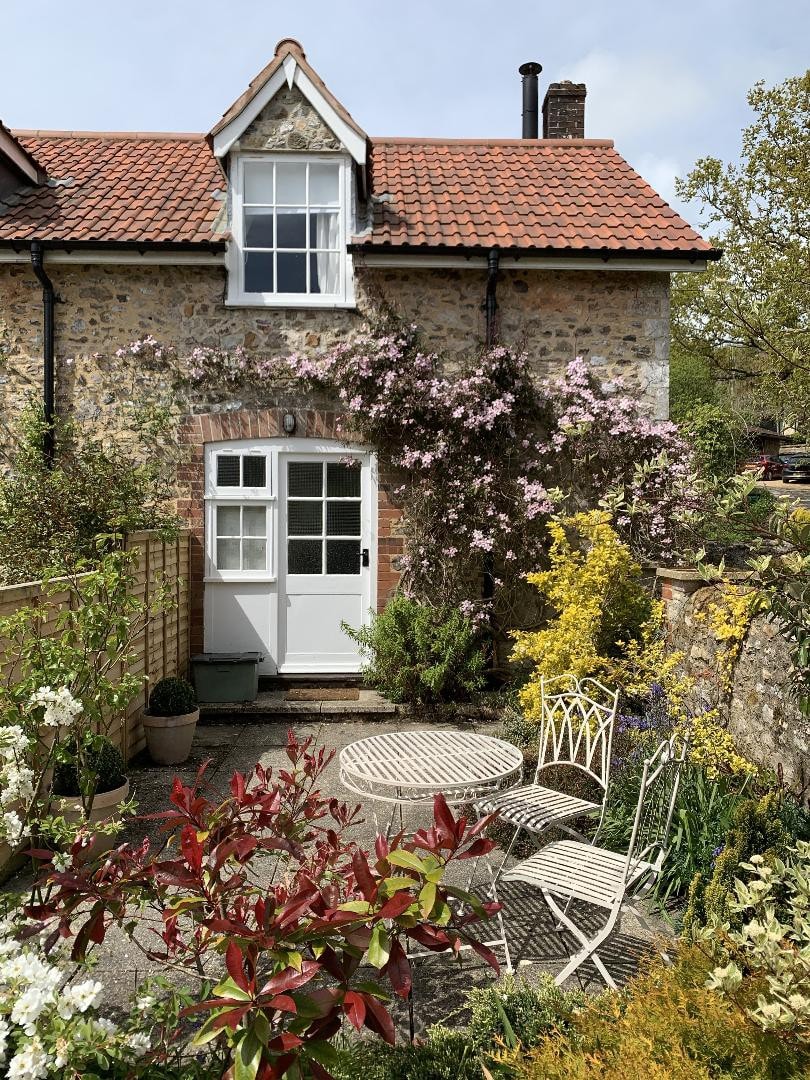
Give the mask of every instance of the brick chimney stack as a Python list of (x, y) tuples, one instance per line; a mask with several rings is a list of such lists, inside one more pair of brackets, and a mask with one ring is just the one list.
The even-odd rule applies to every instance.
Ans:
[(584, 117), (585, 112), (586, 84), (564, 81), (549, 84), (542, 107), (543, 127), (543, 138), (558, 139), (584, 139), (585, 124)]

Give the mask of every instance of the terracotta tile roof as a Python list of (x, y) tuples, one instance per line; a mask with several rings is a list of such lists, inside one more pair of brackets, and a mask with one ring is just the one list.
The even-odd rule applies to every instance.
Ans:
[(118, 133), (15, 131), (13, 136), (48, 173), (45, 186), (24, 186), (0, 204), (0, 240), (31, 240), (145, 244), (166, 243), (197, 245), (223, 239), (218, 230), (223, 207), (226, 182), (203, 134)]
[(4, 164), (30, 182), (40, 182), (44, 179), (45, 171), (40, 164), (25, 148), (9, 129), (0, 120), (0, 164)]
[(372, 231), (354, 239), (357, 248), (394, 251), (404, 248), (499, 248), (554, 252), (618, 251), (643, 254), (714, 256), (713, 250), (627, 163), (608, 140), (418, 140), (378, 138), (372, 140), (372, 189), (376, 197), (389, 197), (374, 206)]

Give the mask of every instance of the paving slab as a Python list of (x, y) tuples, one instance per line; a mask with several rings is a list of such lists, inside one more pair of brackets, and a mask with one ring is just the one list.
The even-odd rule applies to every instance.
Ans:
[[(246, 716), (242, 723), (200, 725), (197, 730), (190, 759), (180, 767), (156, 767), (143, 756), (132, 763), (129, 778), (142, 815), (152, 814), (169, 808), (169, 792), (175, 774), (190, 783), (203, 763), (208, 762), (207, 782), (215, 792), (224, 794), (233, 771), (250, 772), (258, 760), (266, 767), (285, 766), (289, 722), (262, 722)], [(499, 890), (513, 961), (521, 977), (533, 980), (542, 972), (559, 972), (575, 944), (558, 933), (538, 891), (519, 883), (502, 884)], [(493, 982), (492, 970), (468, 951), (459, 962), (446, 955), (419, 960), (414, 971), (417, 1026), (421, 1030), (463, 1005), (465, 990)], [(295, 722), (291, 727), (300, 738), (309, 736), (337, 753), (324, 772), (321, 790), (354, 806), (358, 798), (341, 784), (337, 754), (344, 745), (370, 735), (402, 730), (403, 720), (396, 718), (333, 724), (310, 714), (303, 723)], [(98, 952), (98, 977), (106, 984), (108, 1002), (123, 1007), (130, 994), (149, 974), (163, 973), (159, 963), (150, 960), (120, 932), (114, 929)], [(617, 932), (599, 951), (616, 982), (623, 982), (637, 970), (640, 958), (650, 953), (653, 935), (671, 936), (671, 930), (664, 921), (651, 915), (651, 927), (641, 927), (630, 914), (624, 916)], [(380, 806), (366, 802), (348, 835), (365, 848), (371, 848), (376, 834), (375, 815)], [(126, 829), (125, 838), (138, 842), (147, 832), (157, 839), (160, 830), (155, 823), (135, 819)], [(404, 824), (411, 830), (431, 823), (430, 807), (408, 808)], [(595, 928), (604, 913), (582, 909), (577, 916)], [(409, 718), (408, 728), (459, 728), (459, 723), (421, 724)], [(407, 1030), (407, 1012), (397, 1004), (395, 1012), (400, 1030)], [(494, 726), (477, 724), (475, 729), (496, 735)], [(145, 944), (151, 934), (148, 925), (138, 933)], [(456, 875), (466, 874), (465, 864), (458, 864)], [(487, 936), (498, 937), (493, 923)], [(583, 974), (592, 978), (596, 973), (586, 967)], [(589, 986), (603, 989), (596, 978)], [(580, 985), (573, 977), (570, 986)]]

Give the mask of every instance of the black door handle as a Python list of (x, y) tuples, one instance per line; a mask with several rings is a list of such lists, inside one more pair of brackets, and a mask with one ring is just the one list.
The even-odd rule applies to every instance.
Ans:
[(361, 565), (364, 567), (368, 567), (370, 564), (370, 556), (368, 547), (361, 550)]

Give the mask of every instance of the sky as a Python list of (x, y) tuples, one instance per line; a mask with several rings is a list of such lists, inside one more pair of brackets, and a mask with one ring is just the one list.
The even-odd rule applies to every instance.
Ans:
[(541, 97), (548, 82), (570, 79), (587, 83), (586, 137), (613, 138), (618, 149), (645, 178), (695, 225), (699, 223), (699, 208), (680, 204), (674, 194), (674, 177), (685, 175), (697, 159), (708, 154), (733, 161), (739, 153), (740, 133), (750, 118), (745, 92), (759, 78), (771, 84), (804, 71), (810, 62), (810, 0), (567, 0), (406, 0), (400, 4), (347, 0), (45, 0), (0, 0), (0, 117), (10, 128), (207, 131), (272, 56), (276, 42), (285, 37), (298, 38), (316, 71), (369, 135), (459, 137), (519, 137), (522, 86), (516, 68), (527, 59), (542, 63)]

